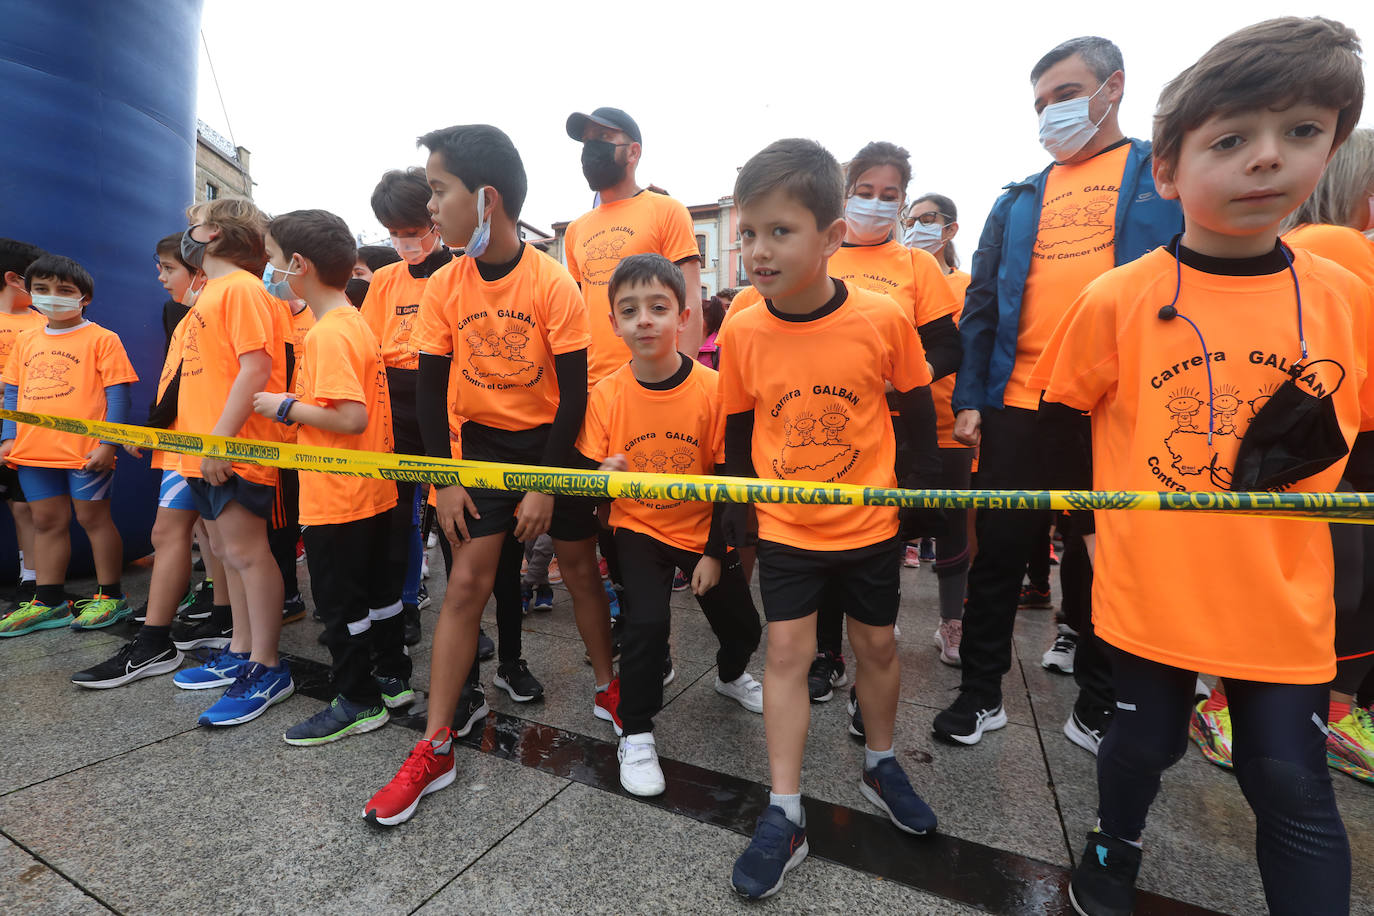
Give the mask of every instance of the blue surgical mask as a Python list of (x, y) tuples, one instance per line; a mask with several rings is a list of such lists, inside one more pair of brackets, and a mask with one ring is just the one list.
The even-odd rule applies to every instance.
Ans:
[(275, 268), (270, 262), (265, 266), (262, 276), (262, 281), (267, 291), (275, 297), (284, 300), (291, 300), (299, 298), (291, 288), (287, 278), (299, 272)]
[(485, 217), (485, 186), (478, 189), (477, 202), (477, 209), (479, 221), (470, 238), (465, 249), (465, 254), (470, 257), (476, 258), (485, 253), (489, 244), (490, 236), (490, 223)]
[(903, 243), (906, 247), (923, 249), (933, 254), (941, 249), (944, 244), (943, 233), (944, 227), (937, 222), (929, 224), (916, 222), (903, 234)]
[(1076, 98), (1047, 105), (1040, 113), (1039, 139), (1042, 145), (1056, 161), (1062, 162), (1079, 152), (1093, 137), (1111, 110), (1111, 105), (1096, 123), (1091, 120), (1089, 112), (1090, 101), (1105, 87), (1105, 83), (1090, 96)]

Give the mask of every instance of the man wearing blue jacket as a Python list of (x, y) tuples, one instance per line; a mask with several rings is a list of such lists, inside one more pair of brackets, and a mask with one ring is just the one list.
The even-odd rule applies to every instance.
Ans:
[[(993, 489), (1047, 489), (1063, 457), (1065, 443), (1039, 416), (1040, 393), (1028, 387), (1029, 376), (1055, 327), (1084, 286), (1097, 276), (1166, 242), (1183, 227), (1178, 204), (1159, 197), (1151, 177), (1150, 143), (1125, 137), (1117, 120), (1125, 77), (1120, 50), (1106, 38), (1082, 37), (1065, 42), (1046, 54), (1030, 72), (1042, 143), (1055, 161), (1042, 172), (1007, 186), (988, 217), (973, 260), (972, 277), (960, 323), (964, 350), (953, 396), (956, 440), (980, 448), (978, 486)], [(1044, 516), (1039, 512), (979, 509), (975, 522), (979, 549), (970, 570), (961, 648), (962, 679), (959, 697), (933, 720), (936, 736), (963, 744), (977, 744), (983, 733), (1006, 725), (1000, 681), (1011, 665), (1011, 642), (1022, 578)], [(1111, 719), (1110, 674), (1099, 654), (1087, 653), (1077, 671), (1082, 696), (1064, 730), (1072, 741), (1094, 752)], [(1074, 485), (1087, 487), (1091, 481), (1077, 478)]]

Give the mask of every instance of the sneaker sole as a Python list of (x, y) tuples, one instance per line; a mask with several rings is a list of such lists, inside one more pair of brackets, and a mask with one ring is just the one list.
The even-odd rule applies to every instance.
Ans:
[(890, 808), (878, 793), (869, 786), (867, 782), (860, 779), (860, 791), (864, 798), (887, 815), (892, 824), (902, 831), (912, 835), (925, 836), (935, 828), (930, 828), (926, 830), (916, 830), (901, 823), (892, 812)]
[(82, 623), (79, 618), (71, 622), (70, 628), (75, 631), (84, 631), (101, 629), (105, 628), (132, 617), (132, 609), (126, 609), (122, 612), (117, 612), (108, 619), (100, 622), (90, 623)]
[(390, 716), (384, 708), (378, 715), (355, 721), (333, 734), (316, 738), (294, 739), (287, 736), (283, 736), (285, 743), (294, 746), (315, 746), (330, 743), (355, 734), (361, 734), (379, 729), (388, 723)]
[(1064, 724), (1063, 733), (1069, 741), (1092, 754), (1096, 757), (1098, 753), (1098, 742), (1094, 742), (1090, 734), (1077, 726), (1075, 718), (1071, 716)]
[(260, 707), (245, 714), (234, 718), (217, 721), (207, 719), (204, 715), (198, 720), (198, 724), (220, 727), (232, 726), (247, 723), (261, 716), (272, 706), (284, 701), (294, 694), (295, 690), (294, 680), (286, 689), (270, 698)]
[(1053, 603), (1035, 603), (1031, 604), (1018, 604), (1018, 610), (1050, 610), (1054, 609)]
[(20, 630), (0, 632), (0, 638), (17, 637), (41, 630), (49, 629), (70, 628), (73, 619), (69, 616), (65, 618), (42, 622), (30, 626)]
[(834, 692), (832, 687), (823, 694), (815, 695), (810, 695), (810, 702), (814, 704), (817, 703), (827, 702), (833, 698)]
[(1374, 772), (1357, 764), (1352, 763), (1343, 757), (1328, 750), (1327, 755), (1327, 762), (1329, 767), (1366, 783), (1374, 783)]
[(1092, 916), (1092, 914), (1084, 910), (1077, 900), (1071, 883), (1068, 890), (1069, 900), (1074, 913), (1080, 916)]
[(543, 694), (542, 690), (537, 693), (532, 693), (528, 695), (523, 695), (517, 692), (513, 686), (504, 678), (498, 674), (493, 681), (495, 686), (506, 691), (513, 701), (521, 703), (530, 702), (538, 698), (542, 698)]
[(662, 683), (664, 687), (669, 686), (676, 678), (677, 674), (675, 668), (671, 668), (664, 677)]
[(206, 637), (189, 640), (173, 640), (173, 645), (178, 649), (184, 651), (200, 648), (227, 649), (231, 641), (231, 637)]
[(404, 692), (393, 697), (382, 696), (383, 704), (389, 709), (396, 709), (413, 704), (418, 697), (413, 689)]
[(172, 659), (156, 662), (114, 678), (103, 681), (79, 681), (72, 677), (72, 682), (78, 686), (90, 689), (107, 689), (116, 688), (143, 678), (158, 676), (176, 671), (180, 666), (184, 658), (182, 654), (178, 651)]
[(1073, 663), (1064, 664), (1056, 662), (1049, 662), (1042, 659), (1042, 668), (1064, 675), (1071, 675), (1075, 672)]
[(984, 733), (1004, 728), (1008, 722), (1004, 707), (995, 714), (984, 719), (981, 724), (977, 726), (973, 732), (967, 735), (959, 735), (933, 730), (937, 737), (971, 747), (979, 742)]
[(430, 607), (432, 604), (432, 598), (427, 596), (417, 602), (416, 606), (420, 611)]
[(453, 783), (456, 777), (456, 766), (429, 783), (420, 793), (412, 804), (402, 811), (392, 817), (378, 817), (373, 809), (364, 809), (363, 818), (370, 823), (380, 826), (394, 826), (409, 820), (416, 810), (421, 799), (428, 795), (446, 788)]
[(623, 736), (623, 727), (615, 721), (611, 713), (594, 704), (593, 713), (595, 717), (611, 723), (617, 736)]
[(553, 605), (544, 606), (535, 604), (531, 606), (531, 611), (539, 613), (547, 613), (553, 610)]
[(727, 689), (723, 683), (718, 682), (715, 686), (716, 692), (736, 702), (741, 706), (752, 713), (761, 714), (763, 710), (761, 701), (756, 708), (753, 704), (749, 703), (743, 698), (732, 693)]
[(290, 615), (284, 613), (281, 621), (283, 625), (293, 623), (304, 619), (306, 615), (306, 611), (302, 608), (300, 611), (289, 614)]
[(482, 705), (472, 713), (466, 723), (459, 728), (455, 728), (452, 732), (455, 737), (464, 737), (469, 734), (476, 723), (483, 721), (490, 711), (488, 704), (484, 701)]
[(662, 781), (654, 786), (643, 787), (645, 786), (636, 787), (626, 781), (623, 771), (620, 776), (620, 783), (622, 787), (627, 793), (640, 797), (654, 797), (666, 793), (666, 781)]
[(762, 893), (755, 896), (740, 888), (732, 882), (732, 888), (739, 894), (748, 899), (762, 899), (772, 896), (780, 890), (788, 873), (802, 862), (809, 853), (809, 846), (808, 841), (804, 840), (800, 847), (796, 850), (785, 864), (776, 884)]

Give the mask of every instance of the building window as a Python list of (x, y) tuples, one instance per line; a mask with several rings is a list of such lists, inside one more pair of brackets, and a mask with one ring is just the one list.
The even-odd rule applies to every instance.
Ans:
[(219, 188), (214, 184), (207, 181), (205, 185), (205, 200), (213, 200), (218, 198), (219, 194)]
[(741, 285), (748, 285), (750, 281), (746, 273), (743, 260), (742, 255), (737, 255), (737, 283)]
[(708, 263), (706, 259), (706, 252), (707, 236), (703, 234), (698, 234), (695, 236), (702, 265), (704, 266)]

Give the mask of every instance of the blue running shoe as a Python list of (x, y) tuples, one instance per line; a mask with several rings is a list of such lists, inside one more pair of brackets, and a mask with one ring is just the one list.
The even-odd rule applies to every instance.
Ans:
[(249, 654), (231, 652), (226, 649), (213, 656), (200, 666), (180, 670), (173, 675), (173, 683), (179, 688), (191, 690), (209, 689), (231, 685), (248, 664)]
[(222, 697), (199, 718), (199, 725), (228, 726), (246, 723), (263, 714), (271, 705), (284, 701), (294, 693), (294, 684), (288, 667), (284, 661), (274, 668), (269, 668), (259, 663), (249, 662)]
[(736, 861), (732, 876), (732, 885), (738, 893), (749, 899), (761, 899), (776, 893), (781, 887), (786, 873), (801, 863), (809, 851), (804, 827), (793, 824), (780, 806), (770, 805), (759, 819), (750, 845)]
[(923, 835), (937, 829), (937, 818), (931, 808), (916, 794), (903, 770), (894, 757), (882, 759), (874, 768), (864, 771), (860, 789), (865, 798), (884, 812), (895, 826), (909, 834)]
[(380, 728), (390, 719), (385, 706), (369, 707), (353, 703), (341, 695), (335, 697), (330, 704), (306, 720), (288, 729), (284, 736), (286, 743), (296, 746), (310, 746), (332, 742), (352, 734), (360, 734)]

